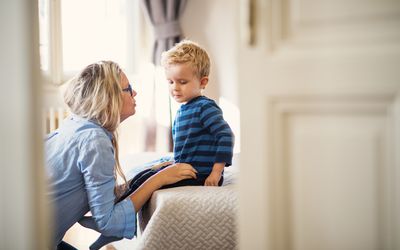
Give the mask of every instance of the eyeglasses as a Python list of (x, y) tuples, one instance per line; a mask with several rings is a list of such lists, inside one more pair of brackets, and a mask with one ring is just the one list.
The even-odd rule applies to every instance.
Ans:
[(130, 84), (128, 84), (128, 87), (121, 90), (124, 91), (129, 92), (132, 97), (133, 95), (133, 90)]

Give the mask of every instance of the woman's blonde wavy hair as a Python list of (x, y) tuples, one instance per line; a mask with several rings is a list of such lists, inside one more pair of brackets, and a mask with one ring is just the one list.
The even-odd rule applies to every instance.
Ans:
[[(114, 191), (116, 196), (119, 197), (125, 189), (127, 183), (126, 178), (120, 166), (118, 154), (119, 150), (118, 145), (118, 136), (117, 129), (120, 123), (120, 113), (123, 102), (121, 93), (122, 89), (120, 84), (122, 71), (117, 63), (110, 61), (101, 61), (89, 65), (71, 80), (64, 94), (64, 100), (70, 109), (72, 113), (89, 120), (94, 120), (104, 128), (111, 132), (113, 136), (112, 143), (114, 150), (115, 165), (114, 169), (115, 185)], [(123, 180), (125, 185), (121, 185), (121, 188), (117, 183), (118, 174)]]

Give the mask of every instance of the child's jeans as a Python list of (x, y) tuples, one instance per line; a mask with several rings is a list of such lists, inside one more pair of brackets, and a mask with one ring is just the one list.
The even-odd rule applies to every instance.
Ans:
[[(116, 202), (117, 203), (123, 200), (130, 195), (140, 186), (148, 179), (159, 171), (163, 169), (168, 166), (165, 166), (158, 170), (148, 169), (146, 169), (139, 173), (132, 179), (129, 182), (129, 187), (120, 198), (117, 199)], [(161, 188), (162, 189), (177, 187), (184, 186), (204, 186), (205, 181), (207, 178), (209, 174), (196, 173), (196, 179), (185, 179), (172, 184), (166, 185)], [(220, 181), (218, 182), (218, 186), (221, 186), (223, 183), (223, 176), (222, 174)]]

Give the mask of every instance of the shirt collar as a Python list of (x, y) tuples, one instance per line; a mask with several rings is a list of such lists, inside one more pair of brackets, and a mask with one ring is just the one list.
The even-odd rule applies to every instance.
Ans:
[(192, 103), (200, 99), (201, 98), (205, 97), (201, 95), (199, 96), (198, 96), (192, 99), (185, 104), (183, 105), (187, 105)]

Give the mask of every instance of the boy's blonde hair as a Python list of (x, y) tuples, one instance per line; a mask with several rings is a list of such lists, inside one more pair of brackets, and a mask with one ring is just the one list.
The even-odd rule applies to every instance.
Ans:
[(89, 65), (71, 80), (64, 94), (64, 101), (68, 106), (72, 113), (86, 119), (95, 121), (113, 134), (112, 142), (114, 149), (115, 166), (114, 169), (114, 176), (116, 180), (115, 193), (118, 197), (123, 190), (119, 190), (117, 183), (117, 174), (121, 177), (126, 185), (126, 178), (120, 166), (118, 154), (119, 149), (117, 139), (117, 128), (120, 123), (120, 113), (123, 103), (122, 97), (121, 77), (122, 70), (117, 63), (110, 61), (102, 61)]
[(178, 64), (183, 64), (188, 63), (194, 68), (194, 73), (199, 79), (203, 77), (208, 77), (210, 72), (210, 59), (208, 55), (207, 51), (194, 42), (187, 40), (183, 40), (167, 51), (162, 53), (161, 62), (162, 67), (168, 67), (169, 65)]

